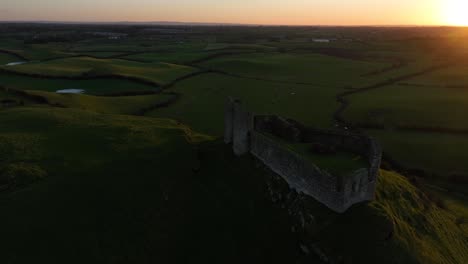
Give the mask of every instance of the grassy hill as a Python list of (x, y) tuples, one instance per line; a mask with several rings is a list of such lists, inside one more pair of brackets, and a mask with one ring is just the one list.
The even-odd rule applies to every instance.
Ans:
[[(378, 180), (376, 200), (367, 205), (358, 205), (347, 212), (333, 224), (323, 230), (318, 237), (319, 244), (328, 249), (331, 255), (341, 256), (344, 263), (457, 263), (464, 263), (468, 257), (468, 250), (466, 246), (468, 233), (457, 222), (457, 216), (458, 212), (447, 209), (442, 209), (434, 204), (428, 197), (404, 177), (396, 173), (388, 171), (381, 171), (381, 175)], [(385, 232), (388, 228), (388, 224), (393, 225), (393, 230), (390, 234)]]
[(14, 66), (10, 66), (5, 69), (23, 73), (44, 75), (54, 77), (69, 77), (115, 75), (137, 78), (160, 85), (165, 84), (177, 78), (197, 71), (196, 69), (186, 66), (160, 62), (152, 63), (145, 63), (116, 59), (102, 59), (86, 57), (73, 58), (73, 57), (40, 62), (32, 62), (25, 64)]
[(130, 115), (139, 113), (143, 109), (151, 107), (168, 101), (173, 99), (175, 95), (162, 93), (158, 94), (131, 96), (105, 97), (106, 96), (93, 96), (81, 94), (62, 94), (40, 91), (27, 91), (28, 94), (39, 96), (44, 98), (51, 104), (71, 108), (91, 111), (99, 113), (116, 114), (126, 114)]
[[(0, 126), (0, 250), (2, 263), (296, 263), (389, 263), (464, 264), (468, 258), (468, 203), (466, 187), (468, 137), (464, 117), (467, 110), (466, 47), (468, 30), (444, 28), (225, 27), (108, 25), (27, 25), (13, 23), (0, 26)], [(337, 110), (344, 106), (343, 117), (381, 141), (386, 154), (401, 165), (416, 169), (400, 174), (384, 169), (379, 176), (375, 201), (354, 206), (344, 214), (336, 214), (309, 196), (291, 206), (284, 203), (291, 195), (284, 182), (251, 156), (235, 157), (230, 146), (225, 145), (219, 137), (223, 134), (224, 103), (228, 95), (240, 98), (251, 111), (261, 114), (275, 114), (295, 119), (309, 126), (328, 128), (336, 127)], [(310, 156), (311, 160), (330, 171), (347, 172), (362, 160), (339, 153), (335, 156)], [(279, 182), (284, 192), (278, 202), (272, 202), (271, 186)], [(86, 94), (56, 94), (62, 89), (84, 89)], [(110, 40), (103, 32), (121, 32), (125, 37)], [(307, 145), (293, 145), (291, 150), (304, 153)], [(4, 64), (25, 59), (26, 64), (10, 66)], [(291, 216), (295, 209), (305, 214)], [(385, 169), (393, 168), (386, 158)], [(170, 100), (170, 104), (154, 108)]]
[[(238, 159), (222, 142), (194, 132), (184, 125), (172, 120), (140, 117), (100, 114), (80, 110), (37, 107), (24, 107), (0, 111), (0, 171), (2, 187), (0, 194), (1, 225), (5, 227), (0, 244), (4, 251), (3, 257), (7, 263), (49, 262), (88, 263), (142, 263), (195, 261), (233, 263), (248, 259), (258, 262), (284, 263), (296, 258), (301, 263), (321, 263), (316, 255), (303, 255), (298, 247), (301, 237), (292, 231), (287, 211), (269, 201), (266, 183), (272, 173), (259, 166), (249, 155)], [(383, 171), (378, 184), (377, 201), (356, 206), (343, 215), (336, 215), (316, 202), (314, 216), (318, 219), (313, 237), (320, 248), (332, 259), (341, 259), (348, 263), (396, 263), (462, 263), (467, 256), (465, 235), (456, 224), (456, 219), (450, 212), (438, 208), (415, 187), (399, 174)]]

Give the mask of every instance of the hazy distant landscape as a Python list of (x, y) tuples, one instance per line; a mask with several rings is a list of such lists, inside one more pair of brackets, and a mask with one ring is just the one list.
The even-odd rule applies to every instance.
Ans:
[[(164, 23), (160, 24), (122, 23), (118, 24), (12, 23), (0, 23), (0, 212), (0, 248), (2, 263), (212, 263), (468, 263), (468, 122), (468, 29), (461, 27), (377, 27), (263, 26)], [(304, 198), (299, 205), (288, 203), (289, 197), (271, 195), (272, 188), (284, 194), (290, 191), (286, 183), (251, 155), (235, 156), (223, 140), (225, 129), (225, 105), (228, 97), (238, 98), (252, 111), (260, 115), (277, 115), (295, 120), (308, 127), (349, 132), (373, 137), (382, 145), (383, 156), (374, 200), (355, 205), (342, 214), (334, 212), (311, 197)], [(363, 160), (334, 151), (332, 156), (309, 155), (312, 163), (323, 164), (331, 173), (346, 170)], [(298, 207), (309, 215), (292, 216), (291, 212)], [(291, 149), (302, 154), (310, 150), (310, 145), (305, 149)]]

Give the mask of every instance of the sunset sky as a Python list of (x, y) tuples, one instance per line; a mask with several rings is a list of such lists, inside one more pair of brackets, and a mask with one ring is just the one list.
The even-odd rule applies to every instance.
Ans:
[(266, 24), (309, 25), (459, 25), (468, 25), (468, 14), (468, 0), (317, 0), (0, 0), (0, 21), (11, 20), (86, 21), (167, 21)]

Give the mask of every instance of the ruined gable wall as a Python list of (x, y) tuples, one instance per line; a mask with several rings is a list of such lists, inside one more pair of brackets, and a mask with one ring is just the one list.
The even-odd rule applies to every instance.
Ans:
[(244, 109), (240, 101), (234, 101), (232, 105), (233, 105), (233, 130), (232, 128), (233, 134), (233, 150), (236, 155), (242, 155), (248, 153), (250, 150), (250, 132), (253, 127), (253, 118), (252, 114)]
[[(374, 199), (376, 180), (378, 174), (382, 155), (380, 146), (376, 141), (366, 136), (350, 133), (346, 131), (337, 131), (316, 129), (306, 127), (296, 121), (272, 115), (268, 116), (255, 115), (245, 110), (239, 100), (228, 99), (225, 111), (225, 143), (232, 143), (235, 154), (242, 155), (250, 152), (260, 160), (273, 171), (284, 178), (291, 188), (315, 198), (336, 212), (343, 212), (355, 203)], [(292, 142), (311, 143), (318, 143), (331, 146), (367, 157), (370, 164), (368, 168), (363, 168), (355, 171), (346, 176), (337, 177), (321, 170), (306, 158), (288, 149), (262, 133), (268, 133)]]
[(320, 169), (304, 157), (286, 149), (280, 144), (256, 131), (251, 131), (251, 153), (264, 163), (268, 167), (283, 178), (284, 178), (291, 188), (315, 198), (317, 200), (324, 204), (331, 209), (338, 212), (343, 212), (347, 209), (345, 199), (344, 192), (338, 191), (344, 187), (339, 186), (340, 182), (338, 178)]
[(232, 143), (233, 139), (234, 111), (234, 99), (230, 97), (229, 97), (225, 105), (224, 126), (224, 141), (227, 145), (228, 144)]

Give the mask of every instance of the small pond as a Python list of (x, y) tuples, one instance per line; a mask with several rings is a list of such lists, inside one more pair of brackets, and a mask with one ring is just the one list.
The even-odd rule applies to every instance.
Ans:
[(60, 90), (57, 90), (56, 93), (63, 94), (81, 94), (85, 92), (85, 90), (81, 89), (64, 89)]
[(11, 62), (6, 64), (5, 66), (12, 66), (19, 65), (27, 63), (28, 62), (20, 61), (18, 62)]

